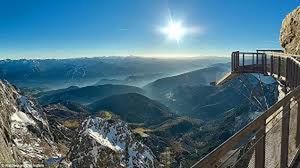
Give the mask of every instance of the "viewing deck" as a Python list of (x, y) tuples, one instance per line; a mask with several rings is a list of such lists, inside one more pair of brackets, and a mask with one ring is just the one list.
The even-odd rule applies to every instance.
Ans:
[(242, 73), (258, 73), (266, 75), (273, 76), (280, 84), (279, 88), (284, 88), (288, 93), (279, 101), (242, 129), (236, 133), (226, 141), (191, 167), (211, 168), (215, 168), (219, 167), (224, 168), (232, 167), (239, 168), (277, 168), (297, 167), (299, 163), (298, 159), (300, 151), (300, 75), (300, 57), (296, 55), (286, 55), (280, 50), (258, 50), (255, 52), (242, 52), (236, 51), (232, 53), (231, 60), (231, 72), (225, 76), (219, 81), (216, 82), (217, 85), (221, 85), (232, 79)]

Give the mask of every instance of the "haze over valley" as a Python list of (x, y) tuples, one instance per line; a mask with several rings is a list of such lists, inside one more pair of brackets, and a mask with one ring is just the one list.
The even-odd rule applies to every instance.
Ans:
[[(117, 158), (116, 149), (102, 140), (98, 140), (99, 136), (107, 136), (109, 142), (114, 144), (115, 140), (106, 133), (115, 126), (118, 131), (114, 135), (123, 134), (118, 125), (128, 125), (124, 131), (129, 132), (128, 138), (133, 139), (152, 152), (150, 160), (146, 163), (154, 166), (161, 165), (168, 165), (175, 167), (182, 165), (189, 167), (206, 154), (252, 120), (278, 100), (278, 84), (273, 79), (254, 74), (241, 75), (235, 79), (221, 86), (215, 86), (213, 83), (230, 71), (230, 65), (227, 57), (198, 58), (177, 60), (167, 59), (128, 57), (101, 57), (97, 58), (87, 58), (56, 60), (1, 60), (1, 76), (19, 89), (19, 93), (27, 97), (35, 103), (33, 108), (38, 107), (44, 116), (52, 136), (53, 144), (64, 145), (64, 151), (59, 154), (63, 157), (51, 156), (44, 156), (41, 160), (57, 158), (53, 165), (72, 163), (72, 166), (90, 164), (98, 166), (112, 164), (112, 160), (108, 160), (92, 155), (87, 155), (95, 144), (89, 141), (92, 136), (102, 147), (98, 150), (101, 154), (110, 153)], [(98, 134), (91, 133), (89, 138), (82, 132), (89, 127)], [(83, 144), (72, 137), (87, 138)], [(113, 162), (114, 166), (119, 163), (130, 164), (120, 158), (118, 162)], [(86, 153), (84, 158), (78, 159), (82, 152)], [(90, 123), (104, 124), (106, 128)], [(3, 85), (8, 85), (6, 81), (2, 81)], [(169, 158), (164, 158), (167, 152)], [(110, 122), (110, 127), (105, 123)], [(66, 152), (71, 152), (68, 156)]]
[(294, 92), (299, 84), (299, 50), (300, 10), (298, 1), (262, 0), (243, 1), (239, 0), (222, 1), (216, 0), (203, 1), (197, 0), (114, 0), (104, 1), (28, 0), (24, 1), (12, 0), (0, 1), (0, 167), (102, 168), (148, 168), (231, 167), (235, 168), (254, 167), (258, 168), (290, 167), (290, 163), (298, 163), (300, 129), (299, 124), (299, 94)]

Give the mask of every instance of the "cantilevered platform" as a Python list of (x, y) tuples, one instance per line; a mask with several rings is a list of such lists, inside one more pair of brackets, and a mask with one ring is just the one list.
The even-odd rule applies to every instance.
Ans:
[[(231, 64), (231, 73), (226, 74), (223, 78), (215, 82), (215, 85), (221, 85), (232, 79), (238, 75), (244, 73), (259, 73), (272, 76), (278, 80), (283, 80), (285, 87), (289, 88), (290, 92), (272, 106), (263, 112), (246, 126), (237, 132), (231, 137), (191, 167), (196, 168), (247, 168), (251, 167), (256, 168), (299, 168), (300, 158), (300, 85), (300, 56), (283, 54), (280, 50), (259, 50), (256, 52), (241, 52), (237, 51), (232, 53)], [(278, 92), (281, 90), (279, 85)]]

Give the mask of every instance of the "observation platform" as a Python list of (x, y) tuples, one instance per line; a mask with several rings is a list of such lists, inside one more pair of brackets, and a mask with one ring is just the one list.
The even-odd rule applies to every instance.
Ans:
[(289, 92), (280, 100), (243, 128), (195, 164), (192, 168), (245, 168), (300, 168), (300, 103), (300, 56), (284, 54), (282, 50), (258, 50), (255, 52), (244, 52), (236, 51), (231, 54), (231, 72), (225, 75), (223, 78), (216, 82), (216, 85), (221, 85), (243, 73), (258, 73), (266, 75), (273, 76), (276, 80), (280, 81)]

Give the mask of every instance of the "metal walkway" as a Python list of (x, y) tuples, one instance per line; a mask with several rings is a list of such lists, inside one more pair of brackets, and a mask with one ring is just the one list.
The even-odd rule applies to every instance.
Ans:
[(191, 167), (212, 168), (222, 167), (227, 168), (231, 167), (240, 168), (277, 168), (296, 167), (299, 162), (298, 158), (300, 151), (300, 76), (300, 57), (296, 55), (289, 55), (283, 54), (281, 50), (258, 50), (255, 52), (241, 52), (237, 51), (232, 53), (231, 60), (232, 73), (215, 83), (222, 84), (233, 78), (238, 74), (243, 73), (259, 73), (272, 76), (278, 80), (289, 93), (266, 111), (210, 153)]

